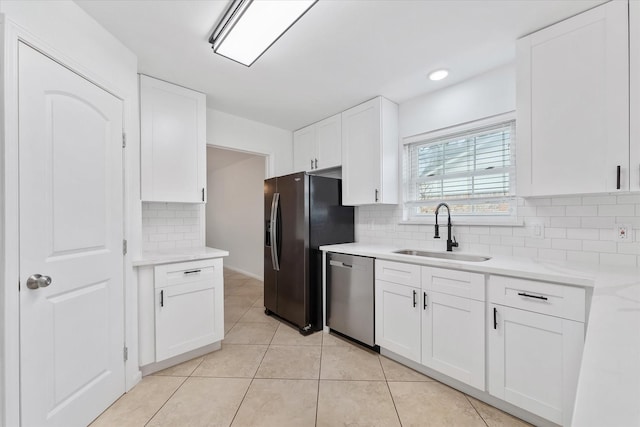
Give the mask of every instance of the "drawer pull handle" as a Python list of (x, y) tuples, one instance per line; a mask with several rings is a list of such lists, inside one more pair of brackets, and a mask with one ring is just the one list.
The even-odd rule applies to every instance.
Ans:
[(416, 297), (417, 293), (414, 289), (413, 292), (413, 307), (416, 307), (417, 305)]
[(187, 275), (191, 274), (200, 273), (201, 271), (201, 269), (199, 269), (195, 270), (185, 271), (184, 274)]
[(498, 329), (497, 328), (497, 308), (494, 307), (493, 310), (493, 322), (494, 330)]
[(548, 300), (548, 298), (544, 296), (532, 295), (525, 293), (518, 293), (519, 296), (523, 296), (525, 297), (538, 299), (543, 300)]

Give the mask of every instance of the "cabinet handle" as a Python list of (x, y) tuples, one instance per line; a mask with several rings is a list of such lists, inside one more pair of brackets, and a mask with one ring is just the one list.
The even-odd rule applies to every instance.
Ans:
[(378, 196), (379, 192), (378, 189), (375, 189), (375, 202), (378, 202), (379, 198)]
[(315, 162), (315, 169), (319, 168), (318, 167), (318, 161), (316, 157)]
[(548, 300), (548, 298), (543, 296), (533, 295), (528, 294), (523, 292), (524, 293), (518, 293), (519, 296), (521, 296), (525, 297), (538, 299), (543, 300)]
[(417, 293), (414, 289), (413, 291), (413, 307), (416, 307), (417, 306), (416, 295), (417, 297)]
[(616, 187), (619, 191), (621, 188), (621, 167), (619, 164), (617, 167), (617, 185)]
[(185, 271), (184, 274), (187, 275), (191, 274), (200, 273), (201, 271), (201, 269), (199, 269), (195, 270)]
[(204, 203), (205, 199), (205, 189), (203, 186), (202, 191), (202, 200)]
[(163, 290), (161, 290), (160, 295), (160, 306), (163, 307), (164, 305)]
[(423, 294), (423, 309), (425, 309), (426, 311), (427, 305), (427, 295), (425, 291)]
[(493, 325), (495, 331), (497, 328), (497, 308), (494, 307), (493, 310)]

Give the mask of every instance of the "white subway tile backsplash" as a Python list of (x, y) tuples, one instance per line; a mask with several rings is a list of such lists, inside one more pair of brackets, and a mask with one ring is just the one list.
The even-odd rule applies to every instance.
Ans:
[(205, 220), (201, 216), (201, 205), (197, 204), (175, 203), (142, 202), (142, 249), (146, 251), (158, 249), (166, 249), (196, 247), (204, 245), (200, 222)]
[(617, 248), (616, 243), (612, 241), (583, 241), (583, 251), (589, 252), (610, 253), (617, 253)]
[(582, 199), (584, 205), (612, 205), (618, 203), (615, 195), (610, 196), (584, 196)]
[(635, 216), (635, 205), (628, 204), (622, 205), (624, 204), (618, 204), (614, 205), (604, 205), (598, 206), (598, 216)]
[[(461, 246), (457, 250), (470, 252), (564, 260), (594, 264), (631, 265), (640, 266), (640, 195), (604, 195), (527, 199), (518, 201), (518, 217), (526, 226), (491, 226), (471, 225), (457, 226), (453, 220), (453, 233)], [(360, 206), (356, 210), (356, 235), (359, 242), (386, 244), (400, 247), (444, 250), (444, 239), (433, 240), (433, 225), (398, 224), (403, 218), (402, 206), (374, 206)], [(623, 242), (617, 241), (614, 229), (617, 223), (630, 225), (630, 241)], [(544, 225), (543, 238), (533, 236), (533, 227), (536, 223)], [(446, 227), (441, 227), (441, 236), (446, 237)]]

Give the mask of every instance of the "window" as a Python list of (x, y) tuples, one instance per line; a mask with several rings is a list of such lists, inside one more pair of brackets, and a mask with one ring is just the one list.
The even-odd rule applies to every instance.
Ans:
[(405, 142), (405, 166), (404, 205), (407, 219), (416, 221), (433, 216), (438, 203), (445, 202), (450, 206), (452, 215), (458, 216), (477, 217), (482, 216), (485, 221), (492, 218), (500, 222), (506, 222), (515, 219), (515, 163), (513, 158), (515, 133), (515, 120), (502, 116), (489, 121), (485, 120), (454, 128), (413, 137)]

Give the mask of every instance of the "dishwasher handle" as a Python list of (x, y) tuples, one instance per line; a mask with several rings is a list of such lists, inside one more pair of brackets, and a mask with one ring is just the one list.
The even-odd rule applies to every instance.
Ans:
[(330, 262), (329, 262), (331, 266), (340, 267), (351, 268), (354, 266), (338, 261), (330, 260)]

